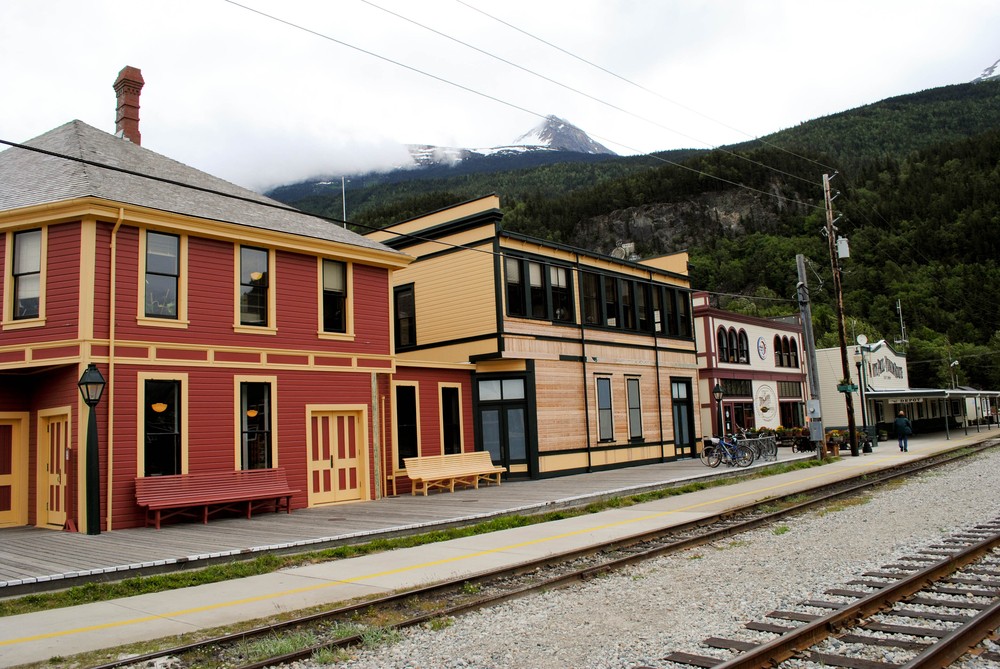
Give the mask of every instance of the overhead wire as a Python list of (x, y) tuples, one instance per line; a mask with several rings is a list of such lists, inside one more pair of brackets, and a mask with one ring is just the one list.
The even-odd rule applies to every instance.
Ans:
[[(301, 210), (271, 199), (260, 199), (226, 192), (173, 179), (107, 164), (81, 157), (69, 155), (0, 138), (0, 144), (16, 149), (24, 150), (93, 167), (196, 191), (290, 213), (309, 217), (336, 224), (348, 224), (346, 221)], [(504, 257), (503, 253), (492, 250), (492, 247), (486, 249), (468, 245), (449, 242), (417, 234), (390, 230), (361, 223), (350, 222), (350, 225), (370, 231), (381, 231), (399, 238), (437, 244), (450, 249), (474, 251), (494, 257)], [(756, 299), (751, 296), (716, 293), (709, 291), (698, 291), (718, 295)], [(758, 298), (763, 299), (779, 300), (777, 298)]]
[(558, 51), (589, 66), (597, 69), (621, 81), (674, 105), (708, 120), (730, 130), (737, 132), (751, 139), (800, 159), (807, 161), (828, 170), (835, 171), (835, 169), (820, 162), (799, 154), (737, 128), (666, 96), (657, 91), (647, 87), (564, 48), (540, 37), (522, 28), (489, 13), (463, 0), (454, 0), (460, 4), (518, 32)]
[[(224, 0), (228, 4), (332, 42), (445, 84), (523, 112), (533, 115), (544, 120), (547, 115), (443, 77), (355, 45), (288, 20), (276, 16), (233, 0)], [(816, 204), (801, 201), (775, 193), (745, 185), (651, 153), (647, 153), (621, 142), (594, 134), (593, 137), (635, 153), (726, 184), (750, 191), (769, 198), (814, 209), (819, 208)]]
[(721, 147), (709, 143), (631, 111), (604, 99), (583, 91), (488, 51), (377, 4), (371, 0), (359, 0), (363, 3), (465, 47), (536, 77), (649, 124), (703, 144), (728, 155), (794, 179), (800, 180), (815, 186), (820, 186), (815, 182)]

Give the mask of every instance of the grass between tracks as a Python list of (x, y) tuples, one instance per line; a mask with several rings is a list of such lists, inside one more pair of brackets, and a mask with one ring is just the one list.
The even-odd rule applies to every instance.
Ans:
[(515, 515), (501, 516), (471, 525), (400, 537), (377, 539), (366, 543), (345, 545), (327, 549), (291, 555), (262, 555), (250, 560), (237, 560), (196, 570), (133, 578), (111, 583), (89, 583), (64, 590), (0, 600), (0, 617), (66, 607), (212, 583), (269, 573), (283, 569), (433, 543), (580, 516), (732, 484), (744, 481), (822, 465), (833, 460), (810, 459), (777, 464), (749, 472), (745, 475), (699, 482), (591, 503), (585, 506), (533, 515)]

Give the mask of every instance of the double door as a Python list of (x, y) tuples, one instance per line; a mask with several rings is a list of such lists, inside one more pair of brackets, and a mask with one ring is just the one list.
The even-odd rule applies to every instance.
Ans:
[(481, 379), (477, 381), (479, 397), (478, 424), (480, 433), (480, 442), (485, 450), (489, 452), (494, 463), (506, 467), (509, 472), (528, 472), (528, 415), (525, 388), (526, 380), (522, 377), (497, 379)]

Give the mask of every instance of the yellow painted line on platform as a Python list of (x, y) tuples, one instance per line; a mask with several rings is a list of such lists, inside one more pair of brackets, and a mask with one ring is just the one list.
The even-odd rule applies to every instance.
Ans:
[[(694, 504), (688, 506), (548, 536), (467, 554), (319, 584), (179, 610), (161, 614), (38, 634), (6, 640), (0, 640), (0, 646), (5, 646), (114, 628), (125, 627), (162, 619), (176, 618), (181, 616), (221, 609), (298, 594), (316, 591), (341, 585), (433, 567), (570, 537), (691, 511), (704, 507), (766, 492), (776, 491), (791, 485), (821, 479), (833, 471), (829, 470), (810, 477)], [(878, 461), (887, 461), (892, 458), (886, 457)]]

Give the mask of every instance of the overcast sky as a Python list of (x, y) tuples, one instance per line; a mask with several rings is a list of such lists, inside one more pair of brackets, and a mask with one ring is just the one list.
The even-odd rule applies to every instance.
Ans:
[[(563, 0), (239, 0), (239, 4), (225, 0), (0, 0), (0, 139), (22, 142), (75, 118), (114, 133), (115, 96), (112, 85), (122, 66), (137, 66), (145, 79), (140, 112), (143, 147), (256, 190), (321, 174), (336, 176), (406, 161), (405, 143), (479, 148), (507, 144), (552, 113), (569, 121), (615, 152), (629, 154), (684, 147), (702, 148), (740, 141), (885, 98), (974, 79), (1000, 58), (1000, 2), (989, 0)], [(385, 10), (437, 31), (432, 32)]]

